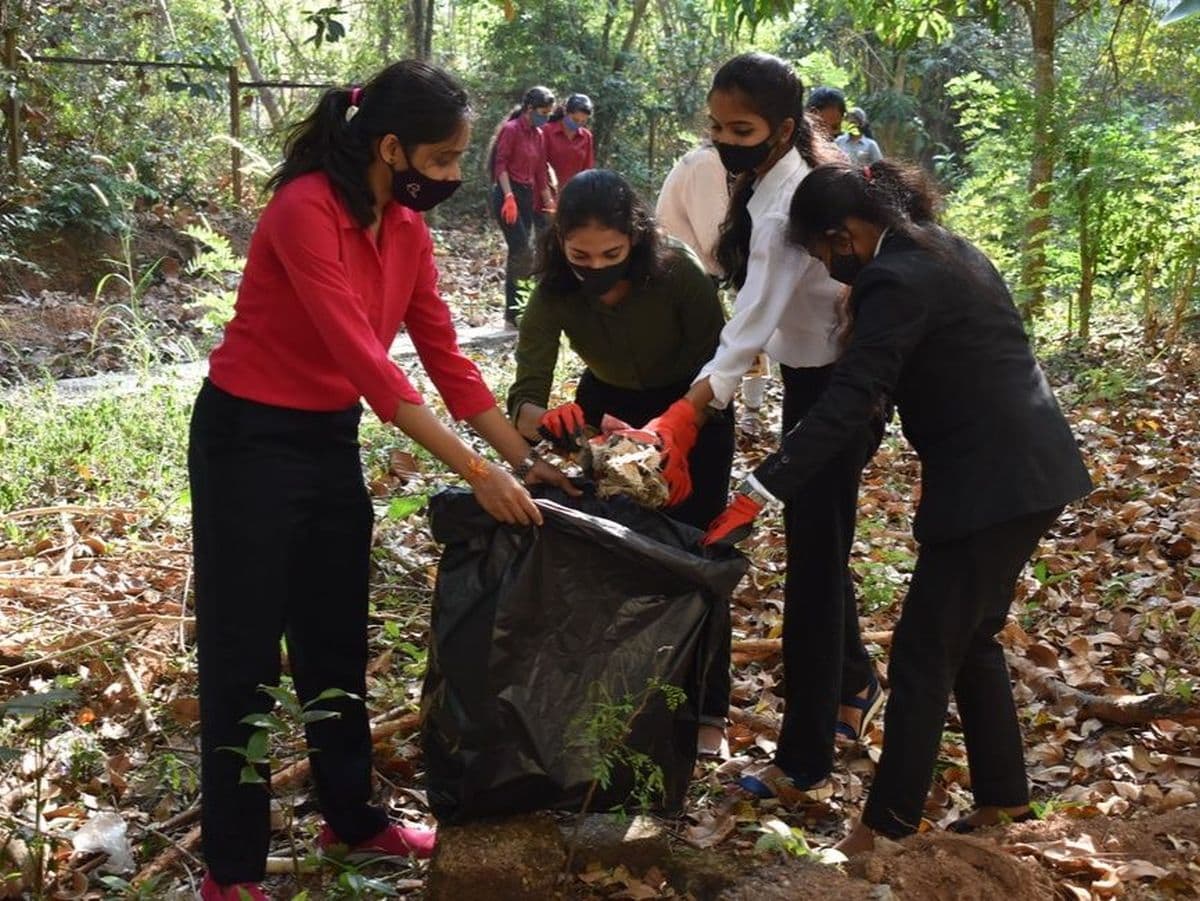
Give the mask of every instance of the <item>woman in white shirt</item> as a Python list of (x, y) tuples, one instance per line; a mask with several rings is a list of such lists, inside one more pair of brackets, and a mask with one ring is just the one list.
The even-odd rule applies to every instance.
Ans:
[[(781, 364), (784, 386), (783, 433), (789, 432), (824, 390), (839, 351), (839, 312), (845, 288), (830, 278), (824, 266), (786, 238), (789, 204), (797, 187), (813, 166), (838, 158), (831, 143), (816, 137), (805, 111), (802, 84), (787, 62), (766, 53), (747, 53), (726, 62), (716, 74), (708, 96), (711, 136), (726, 170), (738, 177), (715, 257), (737, 292), (733, 315), (721, 333), (719, 349), (685, 396), (645, 427), (660, 436), (667, 458), (666, 475), (675, 502), (691, 491), (686, 457), (707, 409), (727, 407), (740, 379), (763, 349)], [(783, 634), (786, 708), (774, 762), (742, 777), (741, 786), (759, 797), (823, 800), (833, 794), (831, 774), (835, 732), (857, 739), (883, 698), (859, 634), (856, 603), (848, 563), (855, 522), (858, 484), (863, 466), (877, 447), (882, 426), (865, 431), (784, 509), (788, 553)], [(760, 485), (742, 486), (768, 501)]]
[[(729, 176), (713, 144), (706, 138), (700, 146), (687, 153), (676, 162), (663, 182), (657, 201), (655, 217), (660, 227), (669, 235), (686, 244), (694, 250), (710, 276), (717, 282), (723, 279), (723, 271), (714, 256), (719, 238), (720, 228), (729, 208)], [(760, 412), (764, 399), (769, 364), (766, 355), (762, 353), (742, 381), (741, 387), (744, 406), (740, 427), (747, 436), (757, 437), (760, 429)]]

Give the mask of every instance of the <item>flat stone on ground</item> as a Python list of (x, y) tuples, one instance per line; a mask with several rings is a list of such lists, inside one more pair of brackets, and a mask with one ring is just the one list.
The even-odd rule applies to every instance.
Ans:
[(623, 816), (611, 814), (588, 814), (581, 817), (574, 817), (561, 824), (561, 832), (564, 843), (569, 847), (576, 843), (573, 866), (579, 870), (591, 863), (597, 863), (606, 868), (624, 865), (630, 872), (640, 875), (654, 866), (663, 867), (670, 854), (668, 835), (661, 823), (650, 816)]

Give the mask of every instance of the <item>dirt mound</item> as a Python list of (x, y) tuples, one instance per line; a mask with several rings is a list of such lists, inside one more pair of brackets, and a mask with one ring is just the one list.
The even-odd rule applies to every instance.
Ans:
[(1053, 901), (1057, 896), (1053, 881), (1035, 865), (1017, 858), (991, 842), (971, 837), (944, 833), (932, 833), (917, 836), (898, 845), (889, 843), (887, 847), (852, 863), (850, 873), (877, 885), (888, 885), (894, 898), (927, 901), (993, 901), (998, 898), (1021, 899), (1025, 901)]

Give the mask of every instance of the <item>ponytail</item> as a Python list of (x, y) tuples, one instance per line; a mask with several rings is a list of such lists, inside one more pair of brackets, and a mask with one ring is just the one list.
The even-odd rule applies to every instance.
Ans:
[(507, 115), (496, 127), (493, 132), (484, 155), (485, 167), (485, 174), (489, 181), (495, 181), (494, 165), (496, 145), (500, 134), (507, 123), (518, 118), (528, 110), (541, 108), (547, 106), (553, 106), (555, 102), (555, 96), (548, 88), (541, 86), (535, 86), (528, 89), (523, 96), (522, 102), (514, 106)]
[(910, 237), (929, 250), (943, 243), (938, 240), (937, 215), (940, 204), (940, 196), (930, 177), (918, 167), (890, 160), (881, 160), (861, 168), (846, 161), (819, 166), (804, 178), (792, 199), (789, 214), (789, 241), (806, 247), (829, 231), (842, 228), (847, 219), (853, 217)]
[[(811, 168), (843, 157), (828, 140), (820, 138), (804, 102), (804, 84), (789, 64), (775, 56), (757, 51), (737, 56), (723, 64), (715, 75), (709, 92), (736, 92), (741, 102), (767, 122), (773, 133), (789, 118), (793, 122), (792, 145)], [(747, 207), (755, 174), (747, 171), (735, 183), (726, 217), (721, 226), (715, 256), (730, 283), (740, 289), (746, 277), (751, 229), (750, 217)]]
[(359, 225), (365, 228), (375, 220), (374, 195), (366, 174), (374, 156), (376, 140), (392, 133), (408, 154), (416, 145), (442, 142), (454, 136), (470, 116), (468, 97), (462, 85), (445, 70), (419, 60), (402, 60), (381, 70), (364, 87), (326, 90), (314, 110), (290, 130), (284, 143), (284, 160), (267, 181), (267, 189), (275, 192), (296, 178), (312, 172), (324, 171), (342, 202)]

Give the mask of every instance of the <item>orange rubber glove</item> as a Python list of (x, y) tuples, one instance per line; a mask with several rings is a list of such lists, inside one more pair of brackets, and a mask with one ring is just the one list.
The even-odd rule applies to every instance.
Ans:
[(732, 500), (727, 507), (710, 525), (701, 543), (704, 547), (720, 542), (733, 544), (749, 536), (753, 522), (762, 510), (762, 506), (743, 493), (735, 493)]
[(688, 457), (697, 440), (699, 432), (699, 419), (695, 407), (685, 399), (680, 399), (671, 405), (664, 413), (648, 422), (642, 429), (658, 436), (666, 459), (662, 472), (668, 487), (669, 493), (667, 505), (674, 506), (684, 501), (691, 494), (692, 486), (688, 464)]
[(506, 193), (500, 212), (502, 220), (505, 224), (512, 225), (517, 221), (519, 213), (516, 199), (512, 193)]
[(548, 410), (544, 413), (539, 422), (540, 430), (547, 434), (552, 440), (561, 441), (572, 439), (574, 444), (579, 445), (586, 425), (583, 409), (577, 404), (572, 402)]

